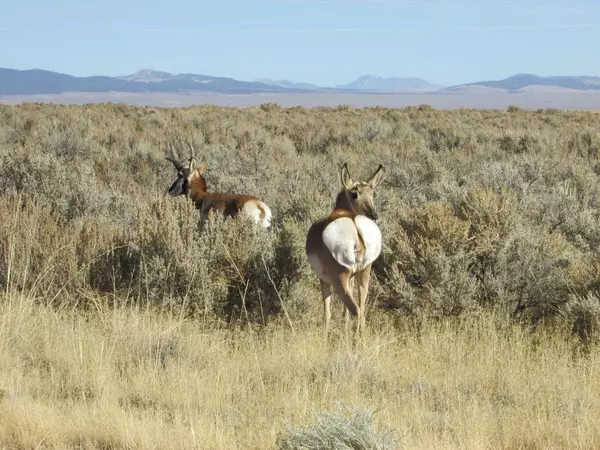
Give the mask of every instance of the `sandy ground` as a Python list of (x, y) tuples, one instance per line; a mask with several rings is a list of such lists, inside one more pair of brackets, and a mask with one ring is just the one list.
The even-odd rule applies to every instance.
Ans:
[(172, 94), (163, 93), (147, 94), (111, 92), (107, 93), (81, 93), (77, 92), (61, 94), (0, 96), (0, 104), (17, 104), (29, 102), (76, 104), (107, 102), (170, 107), (177, 107), (201, 104), (212, 104), (220, 106), (246, 107), (271, 102), (276, 102), (285, 107), (296, 106), (312, 107), (319, 106), (336, 106), (344, 104), (360, 107), (405, 107), (411, 105), (427, 104), (439, 109), (473, 108), (480, 109), (503, 109), (510, 105), (516, 105), (527, 109), (548, 108), (590, 110), (600, 110), (600, 91), (568, 91), (544, 89), (533, 89), (515, 93), (492, 89), (481, 88), (455, 91), (451, 92), (445, 91), (422, 93), (340, 93), (336, 92), (275, 94), (224, 94), (206, 93)]

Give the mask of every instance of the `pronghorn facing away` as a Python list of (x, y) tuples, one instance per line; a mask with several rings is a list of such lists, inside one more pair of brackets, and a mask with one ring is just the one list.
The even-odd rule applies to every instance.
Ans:
[(171, 196), (186, 195), (190, 197), (201, 212), (202, 223), (206, 222), (211, 211), (219, 213), (226, 217), (236, 216), (240, 212), (252, 219), (263, 228), (268, 228), (271, 224), (272, 214), (270, 209), (265, 203), (253, 196), (247, 195), (212, 193), (207, 192), (207, 183), (203, 176), (207, 166), (204, 156), (197, 168), (195, 164), (194, 147), (190, 144), (191, 155), (189, 159), (188, 167), (184, 167), (176, 155), (172, 147), (170, 147), (172, 156), (165, 158), (174, 164), (177, 174), (177, 178), (170, 187), (168, 191)]
[[(324, 322), (327, 334), (331, 317), (330, 303), (332, 286), (345, 305), (346, 327), (349, 323), (349, 315), (358, 316), (357, 327), (358, 332), (365, 326), (365, 303), (369, 286), (371, 265), (380, 254), (382, 246), (382, 234), (375, 222), (377, 218), (374, 206), (374, 190), (383, 179), (384, 169), (381, 164), (374, 174), (366, 181), (353, 181), (345, 163), (340, 171), (343, 188), (338, 194), (334, 209), (329, 216), (313, 223), (308, 232), (306, 244), (306, 251), (309, 262), (319, 278), (324, 306)], [(359, 304), (355, 302), (350, 281), (353, 276), (357, 282)]]

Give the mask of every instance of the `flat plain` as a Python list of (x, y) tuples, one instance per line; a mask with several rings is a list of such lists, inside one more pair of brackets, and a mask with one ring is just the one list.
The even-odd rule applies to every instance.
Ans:
[(163, 93), (150, 93), (144, 94), (115, 92), (99, 93), (72, 92), (63, 94), (27, 95), (10, 95), (0, 96), (0, 104), (18, 104), (34, 102), (72, 104), (101, 103), (105, 102), (122, 103), (141, 106), (180, 107), (209, 104), (210, 105), (235, 107), (258, 106), (264, 103), (273, 102), (286, 107), (300, 106), (307, 107), (336, 107), (340, 105), (350, 105), (358, 108), (371, 107), (400, 108), (424, 104), (439, 109), (473, 108), (480, 109), (505, 109), (512, 104), (526, 109), (551, 108), (574, 110), (600, 110), (600, 90), (581, 91), (540, 86), (533, 86), (515, 92), (498, 89), (475, 86), (466, 86), (451, 90), (444, 90), (428, 92), (372, 92), (348, 93), (337, 91), (309, 92), (304, 93), (242, 94), (199, 93), (195, 92), (177, 94)]

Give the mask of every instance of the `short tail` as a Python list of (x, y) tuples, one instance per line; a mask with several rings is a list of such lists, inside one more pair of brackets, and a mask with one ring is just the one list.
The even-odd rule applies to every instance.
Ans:
[(270, 209), (267, 204), (259, 200), (258, 202), (257, 200), (257, 207), (259, 208), (260, 212), (261, 225), (265, 228), (267, 228), (271, 225), (272, 213)]

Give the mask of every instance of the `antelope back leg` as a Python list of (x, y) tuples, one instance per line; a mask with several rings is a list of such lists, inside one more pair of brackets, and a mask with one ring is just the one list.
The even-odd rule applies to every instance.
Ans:
[(345, 314), (346, 320), (346, 337), (348, 337), (349, 320), (350, 316), (357, 317), (357, 323), (360, 324), (360, 310), (359, 305), (355, 302), (350, 284), (351, 275), (346, 272), (342, 272), (334, 282), (333, 286), (338, 296), (339, 296), (346, 308)]
[(356, 279), (357, 284), (358, 288), (359, 306), (360, 312), (360, 328), (364, 330), (366, 323), (366, 300), (369, 288), (370, 279), (371, 273), (371, 266), (369, 263), (361, 272), (357, 274)]

